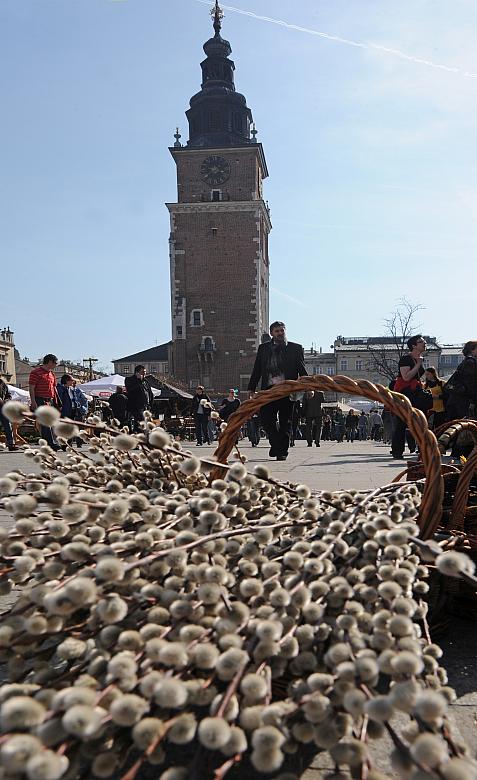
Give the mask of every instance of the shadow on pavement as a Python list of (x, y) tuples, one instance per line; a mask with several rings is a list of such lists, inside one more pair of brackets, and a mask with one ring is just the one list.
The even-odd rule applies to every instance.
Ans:
[[(305, 468), (321, 466), (332, 466), (352, 464), (359, 468), (359, 465), (355, 459), (349, 459), (345, 460), (341, 460), (339, 464), (334, 461), (322, 461), (314, 463), (301, 463), (299, 467), (301, 468)], [(391, 460), (390, 463), (388, 458), (383, 458), (381, 463), (373, 461), (373, 466), (382, 468), (391, 466), (395, 468), (396, 466), (396, 461)]]
[(447, 671), (449, 679), (449, 685), (455, 689), (458, 697), (477, 691), (477, 668), (476, 659), (477, 637), (477, 604), (475, 620), (467, 620), (452, 616), (449, 632), (437, 641), (445, 653), (440, 661)]

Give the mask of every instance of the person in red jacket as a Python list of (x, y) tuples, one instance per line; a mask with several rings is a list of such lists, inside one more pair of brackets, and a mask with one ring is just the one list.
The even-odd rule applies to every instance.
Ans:
[[(29, 381), (29, 388), (31, 403), (31, 410), (34, 411), (38, 406), (45, 405), (52, 405), (60, 409), (61, 405), (58, 396), (54, 369), (58, 362), (58, 358), (53, 354), (49, 353), (43, 357), (42, 364), (33, 369), (30, 374)], [(41, 426), (41, 435), (48, 443), (50, 447), (56, 451), (60, 449), (58, 443), (53, 435), (51, 427)]]

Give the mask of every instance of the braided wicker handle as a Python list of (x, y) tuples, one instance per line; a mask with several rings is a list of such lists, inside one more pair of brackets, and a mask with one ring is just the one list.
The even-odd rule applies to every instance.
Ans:
[[(219, 463), (226, 463), (229, 455), (235, 444), (241, 426), (264, 405), (297, 392), (317, 390), (363, 396), (369, 399), (382, 404), (396, 416), (405, 422), (418, 444), (426, 477), (425, 485), (421, 502), (419, 523), (423, 540), (429, 538), (435, 533), (441, 518), (444, 493), (444, 483), (441, 473), (441, 458), (435, 435), (429, 430), (425, 415), (413, 407), (405, 396), (391, 391), (380, 384), (374, 384), (366, 380), (353, 380), (344, 376), (315, 376), (302, 377), (297, 380), (288, 380), (267, 390), (244, 402), (239, 409), (229, 418), (227, 427), (221, 435), (214, 456)], [(219, 465), (213, 472), (213, 478), (224, 476)]]
[(477, 445), (472, 451), (464, 465), (461, 471), (455, 492), (452, 510), (452, 524), (453, 530), (464, 532), (464, 525), (465, 515), (469, 494), (470, 484), (473, 478), (477, 468)]

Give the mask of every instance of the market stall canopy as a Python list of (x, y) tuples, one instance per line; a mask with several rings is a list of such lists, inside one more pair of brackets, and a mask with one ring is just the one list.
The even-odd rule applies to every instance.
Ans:
[[(125, 377), (114, 373), (113, 375), (107, 376), (79, 385), (80, 389), (86, 394), (99, 398), (107, 399), (115, 392), (117, 387), (124, 387), (125, 383)], [(159, 390), (152, 388), (153, 396), (158, 398), (161, 394)]]
[(11, 385), (7, 385), (7, 386), (12, 398), (12, 400), (17, 401), (24, 403), (30, 404), (30, 397), (29, 392)]
[(161, 400), (169, 400), (181, 398), (182, 399), (189, 400), (193, 399), (193, 395), (176, 385), (168, 382), (163, 379), (158, 379), (150, 375), (147, 378), (154, 392), (155, 389), (160, 391)]

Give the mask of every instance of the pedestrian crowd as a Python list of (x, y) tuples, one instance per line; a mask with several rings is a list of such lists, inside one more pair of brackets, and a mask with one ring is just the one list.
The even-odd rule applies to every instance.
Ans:
[[(257, 446), (264, 431), (270, 443), (269, 456), (283, 462), (297, 439), (305, 439), (308, 447), (320, 446), (323, 441), (349, 442), (369, 440), (391, 444), (391, 456), (396, 459), (403, 459), (406, 445), (411, 453), (416, 451), (416, 444), (404, 421), (386, 409), (372, 408), (368, 413), (326, 404), (323, 391), (308, 391), (301, 397), (286, 395), (275, 399), (261, 407), (246, 423), (245, 432), (253, 447)], [(463, 347), (463, 360), (450, 378), (444, 383), (433, 366), (424, 367), (425, 339), (419, 334), (410, 338), (407, 343), (408, 351), (399, 361), (397, 375), (389, 384), (390, 389), (405, 395), (413, 406), (427, 415), (430, 428), (437, 431), (445, 422), (466, 417), (477, 417), (477, 341), (468, 341)], [(294, 380), (306, 375), (303, 346), (287, 340), (285, 323), (276, 320), (270, 327), (270, 339), (259, 346), (248, 387), (249, 394), (253, 397), (259, 384), (262, 390), (268, 390), (288, 380)], [(88, 412), (88, 400), (72, 376), (65, 373), (58, 382), (54, 372), (59, 359), (49, 352), (43, 359), (42, 363), (31, 371), (29, 379), (30, 404), (32, 411), (43, 405), (55, 405), (63, 417), (78, 421), (84, 420)], [(125, 387), (118, 387), (109, 400), (111, 413), (121, 426), (128, 426), (131, 432), (138, 432), (146, 411), (152, 408), (153, 394), (143, 365), (138, 365), (131, 376), (125, 378)], [(197, 445), (210, 444), (217, 438), (220, 428), (241, 405), (237, 390), (232, 388), (216, 407), (203, 387), (198, 385), (191, 403)], [(0, 418), (9, 451), (17, 450), (11, 423), (2, 412), (3, 404), (11, 398), (7, 382), (0, 375)], [(55, 451), (61, 448), (51, 428), (41, 425), (41, 435)], [(79, 448), (83, 442), (78, 438), (74, 442)]]
[[(305, 419), (305, 435), (308, 446), (320, 446), (321, 440), (334, 439), (338, 442), (370, 439), (391, 444), (391, 454), (394, 459), (403, 459), (406, 442), (411, 453), (416, 452), (416, 443), (403, 420), (386, 409), (372, 409), (369, 415), (356, 413), (351, 409), (346, 416), (340, 409), (330, 412), (323, 409), (323, 394), (319, 392), (306, 393), (300, 412), (300, 404), (290, 396), (279, 397), (261, 408), (261, 421), (270, 442), (269, 456), (286, 461), (289, 447), (293, 445), (300, 432), (300, 413)], [(477, 417), (477, 341), (467, 341), (463, 348), (463, 360), (445, 384), (434, 367), (423, 366), (427, 344), (420, 333), (407, 340), (408, 352), (399, 359), (396, 377), (389, 384), (390, 389), (405, 395), (413, 406), (427, 415), (431, 429), (438, 430), (443, 423), (462, 418)], [(262, 390), (267, 390), (287, 380), (292, 380), (307, 374), (304, 362), (304, 351), (302, 345), (287, 341), (285, 323), (277, 321), (270, 326), (270, 340), (259, 346), (248, 389), (252, 398), (260, 381)]]
[[(88, 402), (86, 396), (78, 386), (75, 379), (69, 374), (64, 374), (58, 383), (54, 371), (59, 359), (53, 354), (49, 353), (43, 357), (42, 363), (31, 371), (29, 379), (30, 407), (32, 411), (43, 405), (50, 405), (60, 410), (61, 416), (77, 421), (81, 421), (85, 419), (88, 409)], [(18, 450), (12, 425), (2, 412), (1, 408), (5, 402), (11, 399), (11, 394), (5, 381), (0, 376), (0, 418), (9, 451)], [(41, 435), (53, 450), (57, 451), (61, 448), (51, 428), (43, 425), (39, 427)], [(76, 442), (78, 447), (82, 447), (82, 440), (77, 437)]]
[[(62, 417), (77, 421), (84, 421), (87, 415), (89, 406), (87, 397), (70, 374), (64, 374), (58, 382), (55, 372), (58, 361), (56, 355), (50, 353), (44, 356), (42, 363), (31, 371), (29, 378), (30, 409), (33, 411), (40, 406), (47, 405), (53, 406), (59, 410)], [(144, 412), (152, 408), (153, 394), (149, 383), (145, 377), (145, 366), (138, 365), (131, 376), (125, 378), (125, 387), (118, 387), (109, 400), (111, 413), (121, 426), (127, 425), (132, 432), (139, 432), (140, 424), (144, 419)], [(8, 449), (13, 452), (18, 449), (11, 423), (2, 413), (2, 405), (12, 397), (7, 384), (0, 376), (0, 422), (3, 428)], [(66, 449), (65, 445), (60, 446), (52, 429), (43, 425), (39, 427), (41, 435), (53, 450)], [(69, 442), (82, 447), (82, 439), (78, 437)]]

